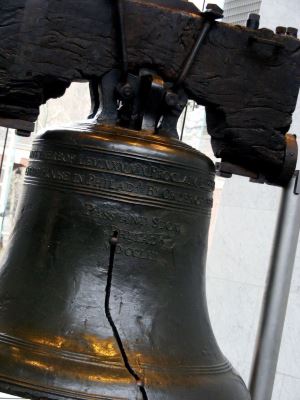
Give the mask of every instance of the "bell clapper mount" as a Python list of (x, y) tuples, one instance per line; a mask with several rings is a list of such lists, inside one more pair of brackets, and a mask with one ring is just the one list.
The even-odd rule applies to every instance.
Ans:
[(124, 347), (120, 335), (112, 317), (110, 309), (110, 302), (112, 282), (114, 265), (115, 255), (118, 242), (118, 231), (114, 231), (112, 236), (109, 241), (110, 247), (109, 266), (108, 266), (106, 291), (105, 300), (105, 314), (109, 323), (111, 327), (125, 366), (129, 373), (135, 380), (138, 387), (142, 395), (142, 400), (148, 400), (147, 392), (144, 386), (144, 383), (140, 376), (138, 375), (130, 364)]
[(102, 77), (101, 82), (91, 81), (90, 88), (92, 108), (89, 118), (97, 118), (98, 122), (104, 125), (116, 125), (135, 130), (149, 130), (160, 136), (178, 139), (177, 124), (180, 117), (187, 104), (188, 97), (184, 89), (184, 82), (193, 65), (201, 47), (216, 20), (223, 18), (223, 10), (215, 4), (207, 4), (206, 11), (202, 13), (204, 20), (202, 27), (192, 49), (185, 59), (178, 76), (174, 83), (164, 81), (154, 70), (143, 68), (136, 75), (128, 72), (128, 58), (126, 34), (124, 18), (124, 7), (123, 0), (116, 0), (117, 10), (117, 26), (119, 34), (119, 50), (121, 62), (120, 68), (112, 70)]

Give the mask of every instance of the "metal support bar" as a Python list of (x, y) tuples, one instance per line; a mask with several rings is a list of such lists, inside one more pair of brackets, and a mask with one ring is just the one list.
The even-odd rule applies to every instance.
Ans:
[(4, 160), (6, 149), (8, 136), (9, 132), (9, 128), (6, 129), (6, 130), (4, 142), (2, 153), (0, 168), (0, 178), (2, 177), (2, 173)]
[(198, 38), (191, 52), (187, 58), (184, 65), (179, 77), (176, 82), (174, 86), (175, 88), (180, 87), (180, 86), (184, 81), (189, 72), (200, 49), (208, 33), (212, 26), (213, 22), (213, 20), (212, 20), (206, 19), (208, 20), (204, 20), (204, 23), (202, 29)]
[[(196, 41), (190, 53), (186, 59), (184, 63), (183, 67), (178, 78), (173, 87), (173, 91), (176, 91), (182, 84), (185, 80), (191, 68), (194, 63), (196, 58), (203, 43), (206, 38), (208, 33), (212, 27), (215, 21), (224, 17), (224, 11), (216, 4), (209, 3), (206, 7), (206, 11), (201, 14), (204, 18), (204, 22), (202, 28)], [(206, 4), (204, 2), (203, 6)]]
[(118, 23), (120, 38), (120, 48), (122, 56), (122, 82), (125, 83), (127, 82), (128, 68), (128, 53), (127, 48), (126, 33), (125, 26), (124, 5), (124, 0), (117, 0), (117, 7)]
[(289, 184), (283, 191), (272, 255), (262, 311), (251, 375), (250, 384), (250, 391), (252, 400), (271, 400), (272, 396), (283, 331), (287, 308), (299, 235), (300, 227), (300, 180), (299, 171), (296, 171)]
[(184, 140), (183, 139), (184, 132), (185, 128), (186, 121), (188, 108), (188, 103), (185, 107), (183, 119), (181, 130), (180, 141)]

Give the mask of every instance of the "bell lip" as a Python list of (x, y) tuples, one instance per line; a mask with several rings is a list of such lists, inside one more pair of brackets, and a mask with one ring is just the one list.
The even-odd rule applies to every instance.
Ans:
[[(135, 140), (146, 147), (149, 148), (156, 145), (161, 145), (165, 146), (165, 150), (172, 150), (178, 151), (190, 157), (189, 161), (199, 161), (200, 157), (202, 162), (207, 162), (208, 166), (212, 173), (215, 173), (215, 164), (207, 155), (178, 139), (155, 135), (153, 131), (145, 130), (138, 131), (114, 125), (107, 125), (109, 124), (102, 125), (98, 122), (94, 120), (88, 120), (63, 126), (59, 126), (48, 129), (46, 129), (36, 136), (33, 144), (37, 143), (50, 135), (68, 133), (70, 134), (75, 133), (85, 135), (105, 134), (111, 137), (113, 136), (117, 139), (115, 143), (125, 142), (124, 139), (131, 139)], [(90, 136), (89, 141), (93, 138)]]
[(90, 394), (82, 392), (74, 392), (71, 390), (62, 390), (58, 388), (49, 387), (43, 386), (39, 386), (15, 380), (10, 380), (0, 377), (0, 390), (4, 393), (14, 396), (25, 396), (31, 399), (36, 400), (44, 399), (45, 400), (81, 400), (85, 395), (84, 400), (127, 400), (123, 397), (109, 397), (105, 395)]
[[(118, 396), (117, 397), (113, 394), (107, 394), (80, 392), (62, 388), (58, 388), (50, 386), (43, 386), (19, 381), (15, 379), (7, 379), (0, 376), (0, 390), (8, 394), (18, 396), (25, 396), (31, 399), (65, 400), (70, 399), (77, 400), (81, 399), (90, 400), (126, 400), (133, 397), (127, 397), (132, 394), (125, 391), (124, 395)], [(206, 375), (206, 380), (210, 382), (210, 386), (222, 385), (224, 389), (223, 388), (222, 400), (232, 398), (232, 394), (235, 393), (238, 400), (250, 400), (250, 394), (245, 384), (242, 379), (232, 367), (230, 370), (222, 374), (212, 375)], [(204, 394), (202, 386), (199, 382), (196, 386), (196, 391), (198, 388), (200, 397)], [(148, 393), (155, 394), (156, 390), (155, 386), (149, 385), (151, 386), (147, 386)], [(131, 388), (136, 390), (136, 384)], [(178, 389), (173, 387), (173, 390)]]

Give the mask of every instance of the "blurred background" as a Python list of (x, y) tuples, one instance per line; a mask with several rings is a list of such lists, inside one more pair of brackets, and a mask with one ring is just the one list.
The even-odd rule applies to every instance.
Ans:
[[(207, 285), (209, 309), (215, 334), (222, 350), (242, 376), (248, 383), (260, 310), (271, 250), (281, 190), (270, 186), (251, 183), (245, 178), (234, 177), (229, 179), (217, 178), (210, 236), (207, 269)], [(0, 247), (2, 252), (5, 247), (11, 231), (32, 141), (37, 133), (44, 129), (85, 119), (90, 110), (88, 83), (73, 83), (62, 98), (50, 101), (42, 107), (35, 133), (29, 139), (16, 136), (14, 131), (0, 128), (0, 162), (2, 166), (2, 173), (0, 183)], [(300, 249), (297, 256), (284, 334), (273, 397), (273, 400), (300, 400)], [(266, 27), (274, 30), (278, 25), (300, 28), (300, 0), (223, 0), (213, 1), (225, 9), (225, 22), (242, 25), (246, 24), (249, 13), (261, 13), (261, 27)], [(179, 132), (183, 137), (183, 141), (203, 152), (214, 160), (206, 128), (205, 109), (191, 101), (178, 124)], [(296, 111), (290, 133), (297, 134), (300, 129), (300, 105)], [(201, 10), (206, 6), (207, 1), (195, 0), (194, 2)], [(12, 399), (16, 397), (0, 393), (0, 399)]]

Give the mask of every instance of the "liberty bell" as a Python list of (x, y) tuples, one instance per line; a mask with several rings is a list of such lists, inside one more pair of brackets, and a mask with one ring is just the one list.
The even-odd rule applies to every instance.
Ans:
[[(133, 102), (112, 108), (108, 101), (96, 118), (73, 127), (47, 131), (34, 141), (14, 229), (0, 267), (0, 391), (32, 399), (129, 400), (249, 400), (250, 396), (243, 382), (220, 351), (213, 334), (209, 319), (205, 294), (205, 265), (215, 172), (210, 159), (177, 139), (171, 129), (175, 114), (167, 111), (159, 130), (150, 129), (157, 123), (151, 112), (143, 109), (143, 122), (139, 130)], [(111, 86), (103, 95), (104, 100), (114, 97)], [(157, 95), (157, 85), (153, 83), (149, 96)]]

